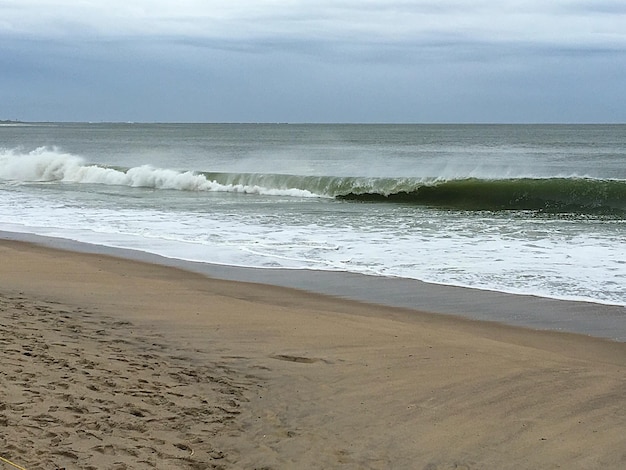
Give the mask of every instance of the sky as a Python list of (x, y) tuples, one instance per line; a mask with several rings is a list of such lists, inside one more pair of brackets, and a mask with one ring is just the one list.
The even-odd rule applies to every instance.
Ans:
[(354, 122), (461, 123), (626, 123), (626, 3), (622, 0), (319, 0), (315, 1), (273, 0), (0, 0), (0, 118), (34, 121), (237, 122)]

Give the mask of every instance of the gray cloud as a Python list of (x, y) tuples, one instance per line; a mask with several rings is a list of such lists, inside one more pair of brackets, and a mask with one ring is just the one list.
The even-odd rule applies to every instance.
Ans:
[(621, 76), (626, 68), (626, 34), (623, 29), (625, 11), (620, 2), (602, 1), (439, 1), (326, 0), (318, 2), (232, 1), (71, 1), (4, 0), (0, 5), (0, 101), (8, 118), (64, 120), (291, 121), (407, 121), (413, 122), (490, 121), (626, 121), (626, 107)]

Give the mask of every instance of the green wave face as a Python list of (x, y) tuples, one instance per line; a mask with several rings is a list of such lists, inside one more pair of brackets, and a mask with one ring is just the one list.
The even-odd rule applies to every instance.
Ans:
[(491, 180), (469, 178), (465, 179), (436, 182), (389, 194), (384, 194), (376, 192), (347, 194), (341, 197), (352, 200), (411, 203), (446, 208), (468, 210), (531, 210), (548, 212), (599, 213), (626, 215), (626, 181), (618, 180), (598, 180), (581, 178), (513, 179)]
[(577, 213), (610, 214), (621, 217), (626, 215), (626, 180), (604, 180), (578, 177), (489, 179), (469, 178), (445, 180), (434, 178), (386, 178), (307, 176), (271, 174), (246, 174), (204, 173), (207, 178), (223, 185), (235, 185), (258, 186), (271, 190), (284, 190), (295, 189), (309, 192), (313, 195), (350, 201), (413, 204), (447, 209), (500, 211), (505, 210), (528, 210), (559, 213)]

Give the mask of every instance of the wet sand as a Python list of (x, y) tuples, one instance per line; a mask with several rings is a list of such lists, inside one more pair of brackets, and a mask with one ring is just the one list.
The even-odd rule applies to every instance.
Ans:
[(626, 342), (626, 307), (578, 301), (560, 300), (530, 295), (523, 295), (428, 283), (416, 280), (390, 277), (367, 276), (361, 274), (329, 271), (282, 269), (262, 269), (202, 263), (169, 258), (136, 250), (105, 247), (58, 238), (0, 231), (0, 240), (15, 241), (27, 241), (40, 245), (69, 251), (112, 256), (154, 264), (173, 267), (202, 274), (212, 278), (293, 288), (335, 297), (380, 305), (453, 315), (476, 320), (495, 322), (541, 330), (559, 331), (582, 334)]
[[(0, 456), (29, 469), (258, 468), (432, 469), (465, 468), (597, 468), (620, 469), (626, 467), (626, 344), (575, 334), (540, 331), (323, 296), (283, 287), (215, 279), (180, 269), (90, 253), (67, 252), (25, 243), (0, 241)], [(529, 310), (542, 307), (529, 301)]]

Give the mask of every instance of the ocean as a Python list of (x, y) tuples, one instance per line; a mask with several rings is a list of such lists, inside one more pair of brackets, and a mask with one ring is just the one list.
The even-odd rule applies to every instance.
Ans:
[(358, 273), (376, 277), (414, 279), (439, 284), (560, 299), (626, 306), (626, 125), (425, 125), (245, 124), (29, 123), (0, 124), (0, 230), (68, 239), (101, 246), (132, 249), (176, 259), (223, 265)]

